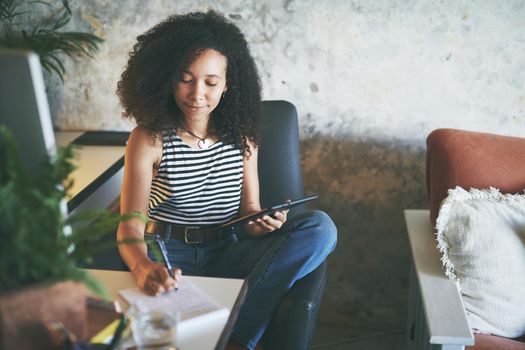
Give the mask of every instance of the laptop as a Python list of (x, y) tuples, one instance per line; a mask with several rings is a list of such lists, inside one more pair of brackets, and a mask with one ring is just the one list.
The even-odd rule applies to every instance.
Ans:
[(38, 172), (41, 166), (48, 156), (52, 157), (56, 156), (56, 143), (45, 89), (43, 76), (39, 58), (35, 53), (23, 50), (0, 49), (0, 123), (6, 126), (11, 132), (17, 141), (18, 149), (23, 165), (32, 172)]

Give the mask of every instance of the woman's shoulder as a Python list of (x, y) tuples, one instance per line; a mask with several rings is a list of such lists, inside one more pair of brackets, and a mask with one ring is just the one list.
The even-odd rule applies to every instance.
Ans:
[(138, 144), (144, 146), (154, 147), (154, 148), (158, 147), (162, 147), (162, 141), (163, 139), (162, 134), (153, 132), (141, 126), (136, 126), (131, 132), (127, 143)]
[(137, 126), (132, 130), (128, 139), (127, 146), (127, 156), (151, 159), (156, 163), (162, 155), (163, 144), (162, 139), (162, 135), (157, 134), (152, 132), (141, 126)]

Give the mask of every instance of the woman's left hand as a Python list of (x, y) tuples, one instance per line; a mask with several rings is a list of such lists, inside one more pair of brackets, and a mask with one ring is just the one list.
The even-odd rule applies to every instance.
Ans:
[(257, 236), (278, 230), (286, 222), (287, 218), (288, 210), (284, 210), (282, 211), (278, 211), (271, 215), (266, 215), (253, 221), (248, 223), (247, 227), (250, 232), (253, 236)]

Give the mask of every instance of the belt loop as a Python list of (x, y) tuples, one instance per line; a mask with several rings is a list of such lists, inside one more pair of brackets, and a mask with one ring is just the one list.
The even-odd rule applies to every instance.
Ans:
[(171, 239), (172, 233), (173, 225), (169, 224), (167, 226), (167, 231), (165, 237), (164, 236), (165, 243), (169, 243)]

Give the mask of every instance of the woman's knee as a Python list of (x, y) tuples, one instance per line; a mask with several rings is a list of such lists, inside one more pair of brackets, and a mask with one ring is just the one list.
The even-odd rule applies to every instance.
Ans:
[(308, 232), (308, 238), (315, 249), (316, 250), (321, 250), (330, 252), (334, 250), (337, 242), (337, 229), (331, 218), (325, 212), (318, 210), (313, 210), (301, 214), (297, 217), (298, 223), (297, 229), (303, 229)]
[(329, 248), (330, 252), (334, 250), (337, 243), (337, 228), (335, 224), (329, 215), (322, 211), (317, 210), (312, 212), (319, 224), (318, 233), (322, 237), (318, 237), (322, 240), (322, 245)]

